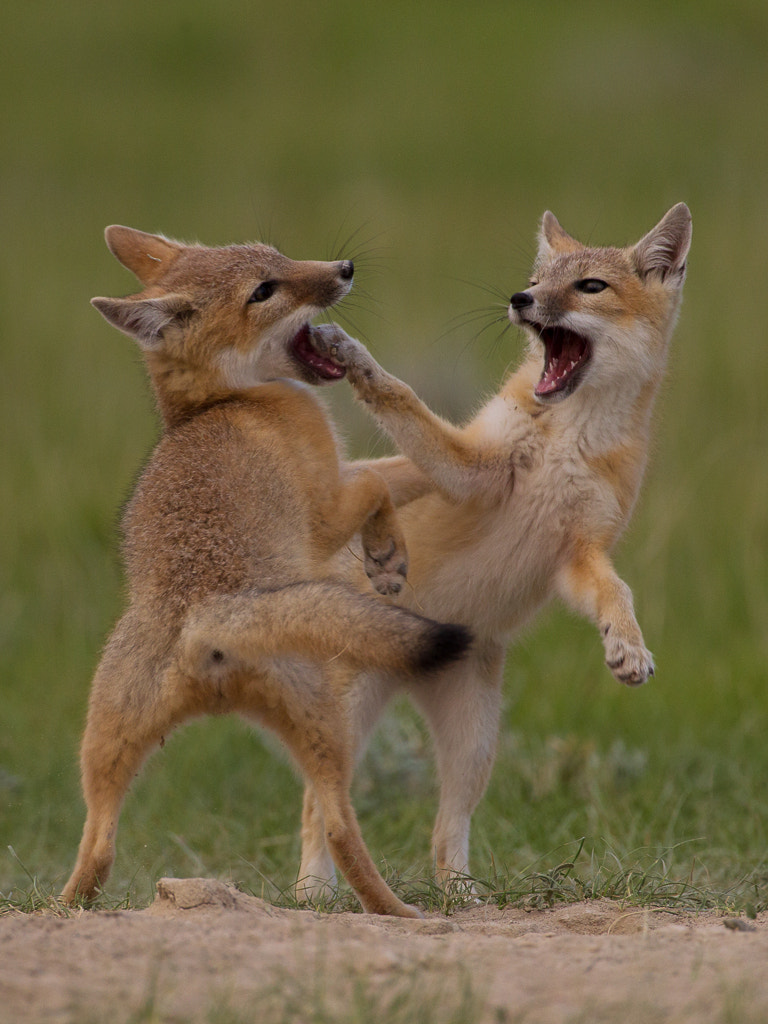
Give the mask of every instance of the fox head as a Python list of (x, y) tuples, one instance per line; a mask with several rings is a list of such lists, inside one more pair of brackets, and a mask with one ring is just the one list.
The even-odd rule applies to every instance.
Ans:
[(344, 297), (352, 286), (354, 267), (350, 260), (332, 262), (292, 261), (270, 246), (257, 243), (216, 248), (189, 245), (115, 224), (105, 230), (106, 244), (117, 259), (137, 276), (144, 290), (124, 298), (93, 298), (92, 303), (112, 325), (139, 342), (158, 392), (165, 386), (198, 398), (207, 390), (213, 394), (250, 387), (269, 379), (289, 377), (313, 384), (331, 383), (344, 375), (344, 370), (319, 354), (312, 345), (311, 319)]
[(691, 237), (691, 216), (687, 206), (680, 202), (636, 245), (626, 248), (590, 248), (568, 235), (551, 212), (545, 213), (541, 224), (538, 253), (529, 287), (512, 295), (509, 310), (510, 320), (526, 328), (534, 349), (544, 349), (544, 367), (534, 391), (537, 401), (548, 404), (566, 399), (582, 386), (605, 387), (623, 379), (641, 386), (656, 379), (663, 370), (668, 342), (678, 311)]

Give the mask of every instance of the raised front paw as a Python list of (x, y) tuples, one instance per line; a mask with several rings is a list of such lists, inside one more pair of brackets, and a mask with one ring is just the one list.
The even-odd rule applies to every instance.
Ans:
[(617, 680), (627, 685), (636, 686), (645, 683), (654, 673), (653, 655), (646, 649), (642, 643), (633, 641), (612, 632), (610, 626), (604, 638), (606, 658), (606, 663)]
[(313, 344), (318, 351), (329, 359), (347, 370), (351, 380), (363, 377), (369, 377), (377, 365), (365, 347), (358, 341), (350, 336), (340, 327), (336, 323), (320, 325), (313, 327)]
[(363, 540), (364, 566), (366, 574), (377, 592), (383, 595), (396, 595), (401, 591), (407, 575), (408, 561), (405, 548), (390, 536), (380, 543), (368, 540), (364, 535)]

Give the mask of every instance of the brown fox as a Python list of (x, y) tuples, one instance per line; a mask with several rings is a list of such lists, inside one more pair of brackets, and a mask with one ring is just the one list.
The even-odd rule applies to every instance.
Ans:
[[(465, 622), (477, 636), (469, 657), (428, 684), (415, 677), (404, 684), (427, 720), (433, 735), (441, 786), (440, 804), (433, 839), (437, 872), (442, 881), (468, 873), (470, 817), (485, 789), (494, 760), (505, 650), (514, 635), (555, 595), (597, 624), (610, 670), (623, 684), (641, 685), (655, 670), (635, 617), (631, 592), (614, 570), (609, 553), (631, 516), (646, 462), (652, 407), (664, 371), (669, 341), (677, 317), (691, 236), (689, 208), (679, 203), (637, 244), (626, 249), (586, 247), (567, 234), (549, 211), (542, 219), (538, 255), (528, 288), (512, 295), (508, 318), (525, 329), (531, 345), (526, 359), (471, 421), (460, 429), (432, 414), (407, 386), (385, 372), (357, 342), (335, 336), (324, 351), (345, 369), (355, 391), (405, 455), (369, 463), (386, 477), (396, 502), (416, 498), (399, 512), (410, 554), (409, 587), (403, 598), (426, 615)], [(305, 798), (302, 876), (305, 890), (315, 894), (332, 874), (313, 794)], [(373, 674), (352, 694), (358, 747), (362, 745), (389, 696), (402, 681), (385, 672)]]
[(139, 278), (144, 290), (128, 298), (95, 298), (92, 303), (112, 325), (139, 341), (163, 420), (163, 434), (125, 511), (123, 526), (129, 605), (108, 641), (93, 682), (80, 759), (87, 817), (77, 863), (62, 895), (66, 901), (92, 898), (108, 877), (115, 855), (115, 836), (123, 797), (145, 758), (178, 725), (195, 715), (237, 712), (274, 730), (295, 757), (320, 808), (331, 855), (369, 912), (413, 916), (419, 912), (398, 900), (381, 878), (363, 842), (349, 798), (352, 755), (343, 696), (357, 671), (371, 667), (404, 674), (434, 670), (462, 655), (471, 640), (463, 627), (439, 624), (380, 600), (331, 575), (330, 558), (359, 531), (366, 571), (380, 593), (397, 593), (405, 577), (407, 557), (386, 484), (376, 470), (343, 464), (328, 416), (308, 385), (341, 380), (345, 371), (317, 350), (318, 339), (333, 340), (334, 325), (310, 326), (310, 319), (346, 295), (354, 279), (352, 262), (294, 262), (264, 244), (211, 248), (186, 244), (114, 225), (105, 234), (110, 251)]

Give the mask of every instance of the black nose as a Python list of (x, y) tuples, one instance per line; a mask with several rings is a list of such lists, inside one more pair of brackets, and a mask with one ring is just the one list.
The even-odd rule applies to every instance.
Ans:
[(354, 265), (352, 260), (346, 260), (341, 263), (339, 274), (343, 280), (352, 280), (354, 273)]
[(535, 299), (527, 292), (524, 291), (513, 294), (510, 300), (511, 306), (516, 310), (520, 310), (533, 304)]

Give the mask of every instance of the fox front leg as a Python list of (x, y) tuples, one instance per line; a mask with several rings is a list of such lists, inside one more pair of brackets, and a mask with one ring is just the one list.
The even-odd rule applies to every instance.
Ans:
[(618, 681), (631, 686), (636, 686), (645, 682), (656, 673), (652, 653), (645, 648), (640, 628), (634, 618), (630, 630), (623, 630), (612, 622), (606, 622), (601, 628), (607, 665)]
[(361, 529), (361, 537), (364, 559), (364, 569), (374, 588), (379, 594), (391, 596), (399, 594), (407, 575), (408, 560), (404, 539), (396, 523), (393, 510), (384, 510), (368, 519)]
[(374, 589), (382, 595), (393, 596), (400, 592), (407, 576), (408, 558), (405, 539), (385, 480), (375, 469), (360, 465), (347, 467), (342, 477), (345, 483), (339, 504), (359, 503), (369, 510), (360, 527), (360, 533), (363, 553), (364, 569)]
[(394, 595), (400, 592), (407, 575), (408, 559), (405, 541), (386, 481), (370, 464), (359, 463), (341, 465), (339, 475), (339, 486), (328, 492), (331, 499), (330, 506), (316, 525), (315, 542), (319, 550), (330, 556), (350, 541), (354, 534), (359, 533), (361, 538), (365, 572), (377, 592), (384, 595)]
[(644, 644), (643, 636), (635, 616), (630, 588), (618, 577), (607, 554), (598, 548), (591, 546), (580, 549), (561, 573), (558, 582), (561, 595), (571, 607), (590, 618), (599, 628), (603, 641), (607, 665), (617, 680), (627, 685), (636, 686), (646, 682), (654, 673), (653, 657)]
[(506, 445), (480, 443), (464, 429), (456, 427), (431, 411), (406, 384), (383, 369), (368, 352), (366, 348), (335, 325), (329, 325), (321, 333), (318, 346), (327, 356), (345, 368), (357, 398), (365, 404), (399, 449), (434, 486), (455, 501), (474, 500), (480, 495), (492, 502), (508, 495), (513, 484), (513, 473)]

